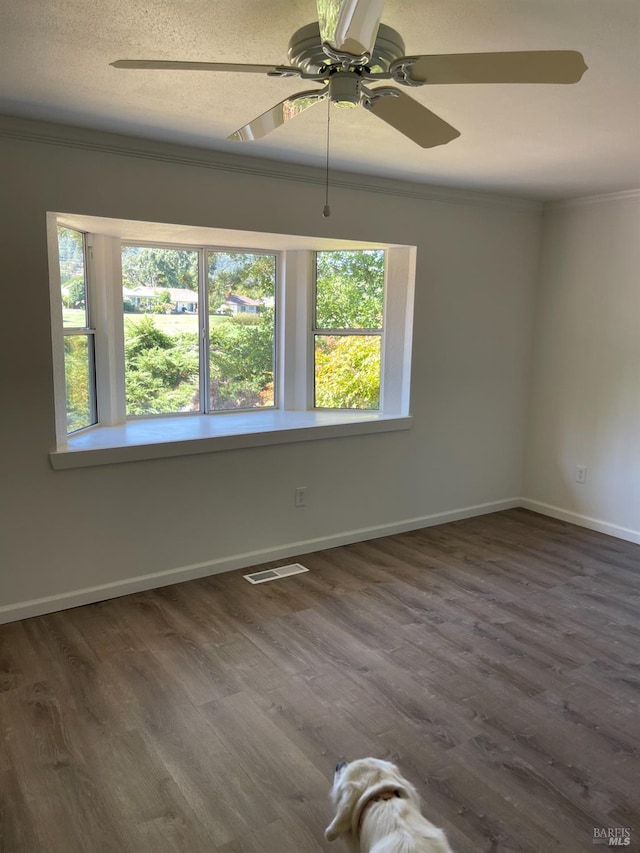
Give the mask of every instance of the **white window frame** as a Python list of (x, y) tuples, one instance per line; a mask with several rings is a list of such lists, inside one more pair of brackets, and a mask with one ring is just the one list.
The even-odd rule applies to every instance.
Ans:
[[(383, 308), (381, 324), (378, 328), (347, 327), (331, 329), (317, 326), (317, 276), (318, 262), (317, 257), (317, 250), (314, 254), (314, 266), (312, 296), (312, 325), (310, 341), (312, 355), (313, 371), (311, 379), (312, 406), (320, 411), (326, 411), (328, 407), (316, 407), (315, 402), (315, 337), (329, 336), (338, 337), (380, 337), (380, 350), (379, 405), (377, 409), (367, 411), (382, 411), (384, 407), (383, 397), (384, 393), (384, 377), (383, 373), (386, 312), (386, 299)], [(385, 295), (387, 288), (387, 254), (385, 251), (384, 290)]]
[[(50, 213), (47, 226), (51, 278), (52, 340), (56, 418), (56, 448), (49, 453), (53, 468), (70, 468), (129, 461), (410, 428), (409, 398), (416, 247), (296, 237), (250, 233), (231, 232), (235, 245), (230, 245), (226, 232), (208, 228), (212, 241), (188, 242), (164, 239), (166, 226), (158, 225), (158, 240), (138, 239), (130, 233), (138, 223), (120, 220), (100, 220), (96, 218)], [(200, 305), (206, 276), (206, 252), (213, 251), (276, 254), (275, 391), (274, 408), (127, 417), (125, 409), (121, 245), (151, 245), (200, 251)], [(384, 328), (382, 334), (380, 410), (314, 409), (314, 315), (315, 251), (385, 248)], [(94, 314), (98, 424), (67, 435), (62, 313), (57, 244), (57, 224), (78, 230), (81, 222), (86, 222), (92, 245), (87, 257), (87, 274)], [(207, 311), (199, 318), (201, 334), (206, 334)], [(120, 221), (124, 232), (122, 236), (113, 236)]]
[[(175, 417), (194, 417), (256, 411), (256, 408), (225, 410), (211, 410), (208, 392), (210, 365), (208, 357), (209, 323), (209, 311), (200, 311), (200, 307), (208, 304), (208, 253), (272, 255), (275, 260), (275, 277), (274, 288), (276, 296), (276, 305), (274, 329), (274, 350), (273, 354), (274, 374), (278, 369), (278, 312), (277, 307), (281, 259), (281, 252), (274, 250), (213, 245), (194, 245), (164, 241), (142, 241), (120, 240), (118, 251), (121, 260), (121, 248), (128, 247), (171, 249), (179, 251), (192, 251), (198, 253), (198, 324), (200, 368), (199, 377), (199, 412), (179, 412), (164, 414), (127, 415), (124, 382), (117, 384), (117, 390), (122, 400), (121, 404), (120, 423), (141, 419)], [(122, 272), (121, 267), (116, 279), (102, 280), (103, 289), (109, 289), (114, 293), (119, 305), (118, 311), (120, 315), (115, 322), (119, 327), (117, 331), (117, 339), (122, 342), (119, 349), (124, 352), (124, 324), (122, 318), (121, 292)], [(124, 359), (121, 368), (118, 364), (119, 373), (124, 377)], [(274, 379), (274, 388), (276, 395), (278, 382)], [(277, 407), (277, 400), (273, 405)]]
[[(58, 249), (58, 223), (47, 222), (51, 275), (51, 305), (59, 310), (52, 310), (52, 329), (55, 342), (54, 353), (54, 363), (57, 375), (56, 384), (61, 373), (64, 392), (63, 399), (56, 402), (56, 433), (71, 436), (81, 431), (92, 428), (99, 422), (99, 410), (97, 398), (97, 384), (96, 367), (97, 363), (94, 297), (91, 285), (90, 258), (92, 247), (91, 235), (77, 228), (67, 228), (82, 236), (83, 274), (85, 290), (85, 315), (86, 325), (81, 327), (69, 327), (64, 325), (62, 310), (62, 291)], [(68, 424), (66, 398), (65, 339), (72, 337), (86, 337), (88, 345), (88, 368), (90, 416), (92, 423), (68, 434)], [(52, 256), (52, 240), (55, 243)]]

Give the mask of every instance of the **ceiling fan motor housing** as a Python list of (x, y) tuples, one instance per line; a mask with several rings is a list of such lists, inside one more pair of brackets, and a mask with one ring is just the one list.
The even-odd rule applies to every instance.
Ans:
[[(306, 74), (323, 76), (333, 66), (337, 65), (326, 52), (322, 44), (318, 22), (313, 22), (302, 27), (293, 34), (289, 42), (288, 57), (290, 64)], [(394, 29), (380, 23), (371, 57), (363, 62), (360, 57), (352, 57), (348, 65), (377, 72), (386, 72), (394, 61), (404, 56), (405, 48), (402, 38)]]

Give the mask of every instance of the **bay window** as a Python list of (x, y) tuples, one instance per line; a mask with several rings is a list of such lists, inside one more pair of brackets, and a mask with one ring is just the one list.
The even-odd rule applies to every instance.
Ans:
[(405, 428), (409, 426), (409, 365), (415, 249), (406, 246), (353, 244), (347, 241), (172, 226), (49, 213), (53, 345), (57, 446), (50, 456), (53, 467), (69, 467)]

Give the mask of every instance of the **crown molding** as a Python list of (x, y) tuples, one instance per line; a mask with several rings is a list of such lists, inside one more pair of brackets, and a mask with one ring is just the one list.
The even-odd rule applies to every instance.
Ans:
[(601, 194), (557, 201), (549, 202), (544, 205), (544, 211), (550, 211), (577, 208), (601, 204), (627, 202), (636, 202), (640, 200), (640, 188), (633, 189)]
[[(158, 141), (147, 138), (135, 137), (70, 125), (53, 123), (7, 115), (0, 115), (0, 138), (108, 153), (116, 155), (198, 167), (246, 175), (319, 185), (325, 185), (325, 173), (323, 169), (307, 166)], [(540, 212), (544, 205), (540, 201), (511, 196), (425, 184), (332, 170), (331, 185), (333, 189), (357, 190), (385, 195), (477, 207), (502, 208), (526, 212)]]

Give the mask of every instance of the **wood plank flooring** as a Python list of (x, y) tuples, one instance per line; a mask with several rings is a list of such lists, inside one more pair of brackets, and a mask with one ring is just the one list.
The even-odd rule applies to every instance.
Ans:
[(251, 587), (237, 571), (0, 627), (0, 850), (10, 853), (308, 853), (343, 849), (325, 842), (323, 832), (330, 818), (327, 794), (335, 761), (371, 755), (394, 759), (422, 792), (425, 814), (445, 829), (457, 853), (592, 851), (594, 828), (627, 828), (631, 834), (630, 850), (640, 850), (640, 547), (522, 510), (509, 511), (298, 557), (311, 571), (282, 581)]

